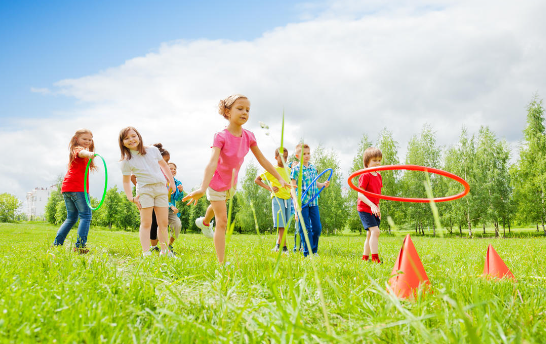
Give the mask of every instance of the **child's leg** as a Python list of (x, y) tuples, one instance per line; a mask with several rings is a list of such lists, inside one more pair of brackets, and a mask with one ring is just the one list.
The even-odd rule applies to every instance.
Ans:
[(142, 208), (140, 212), (140, 218), (141, 222), (140, 224), (139, 235), (142, 248), (144, 252), (148, 252), (150, 248), (150, 231), (152, 219), (152, 215), (153, 207), (149, 207), (147, 208)]
[(171, 228), (173, 232), (173, 234), (170, 239), (169, 245), (172, 245), (173, 243), (178, 237), (181, 230), (181, 222), (177, 215), (178, 214), (176, 214), (170, 210), (169, 211), (169, 225)]
[(156, 214), (156, 218), (158, 226), (158, 237), (162, 252), (166, 252), (167, 250), (168, 233), (167, 229), (168, 225), (168, 207), (153, 207)]
[(77, 221), (78, 217), (78, 211), (75, 205), (75, 201), (73, 199), (71, 192), (62, 193), (67, 211), (67, 218), (61, 226), (58, 231), (55, 239), (53, 245), (63, 245), (64, 241), (70, 230)]
[(300, 239), (303, 244), (303, 252), (304, 256), (306, 256), (310, 253), (313, 246), (313, 230), (311, 226), (311, 222), (309, 216), (309, 207), (305, 207), (301, 209), (302, 216), (305, 224), (305, 226), (307, 231), (307, 235), (309, 242), (310, 248), (307, 244), (306, 236), (305, 236), (303, 228), (301, 225), (301, 219), (299, 224), (300, 228), (299, 233), (300, 231)]
[(311, 206), (313, 207), (309, 207), (309, 215), (310, 221), (312, 228), (312, 234), (313, 238), (312, 247), (312, 252), (317, 254), (318, 250), (318, 246), (320, 235), (321, 235), (322, 227), (320, 220), (319, 206)]
[(369, 241), (370, 251), (372, 255), (377, 254), (378, 254), (378, 240), (380, 233), (380, 229), (376, 226), (369, 228), (368, 234), (370, 237)]
[[(226, 201), (222, 200), (223, 201), (211, 201), (211, 206), (208, 208), (212, 208), (214, 214), (216, 218), (216, 229), (214, 235), (214, 243), (216, 251), (217, 256), (219, 263), (223, 263), (225, 256), (225, 238), (227, 226), (227, 212)], [(209, 212), (207, 208), (207, 215)]]
[(207, 208), (204, 220), (203, 221), (205, 225), (209, 225), (215, 215), (215, 212), (211, 201), (211, 205)]
[[(277, 245), (281, 246), (281, 241), (283, 237), (284, 233), (284, 227), (279, 227), (278, 230), (278, 234)], [(284, 247), (285, 245), (286, 240), (283, 241)]]
[(366, 230), (366, 239), (364, 244), (364, 248), (363, 255), (369, 257), (370, 253), (370, 240), (371, 234), (370, 230)]
[(92, 217), (92, 213), (91, 209), (87, 204), (85, 198), (84, 192), (77, 192), (74, 205), (77, 209), (80, 222), (78, 228), (78, 236), (76, 244), (76, 247), (83, 248), (86, 244), (91, 221)]

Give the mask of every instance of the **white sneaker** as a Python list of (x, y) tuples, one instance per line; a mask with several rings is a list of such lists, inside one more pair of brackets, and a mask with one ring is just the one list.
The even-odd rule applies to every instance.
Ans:
[(205, 237), (210, 238), (212, 239), (214, 236), (214, 232), (212, 228), (213, 224), (213, 222), (212, 220), (208, 227), (203, 224), (204, 218), (205, 217), (201, 217), (195, 220), (195, 222), (196, 226), (201, 229), (202, 233)]
[(169, 250), (168, 250), (164, 252), (162, 250), (159, 255), (161, 257), (175, 258), (176, 260), (177, 258), (173, 252)]
[(142, 253), (143, 257), (143, 258), (147, 258), (152, 256), (152, 252), (151, 251), (147, 251)]

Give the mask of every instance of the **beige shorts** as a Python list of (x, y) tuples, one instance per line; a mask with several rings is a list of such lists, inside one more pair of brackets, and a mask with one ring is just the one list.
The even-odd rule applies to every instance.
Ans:
[(154, 184), (148, 184), (137, 188), (136, 194), (140, 196), (139, 199), (142, 208), (157, 207), (168, 207), (168, 190), (165, 183), (156, 183)]
[(224, 201), (228, 200), (233, 197), (236, 192), (236, 188), (231, 188), (230, 190), (222, 191), (216, 191), (209, 187), (206, 192), (207, 198), (207, 200), (212, 201)]
[(173, 231), (173, 237), (177, 239), (179, 235), (181, 230), (181, 222), (179, 217), (170, 209), (169, 208), (168, 222), (169, 226)]

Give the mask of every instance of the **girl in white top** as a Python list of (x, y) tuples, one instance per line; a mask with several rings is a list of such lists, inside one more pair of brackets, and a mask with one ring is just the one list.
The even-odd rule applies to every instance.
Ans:
[[(144, 147), (142, 137), (134, 127), (126, 127), (119, 132), (119, 144), (121, 152), (121, 166), (123, 177), (123, 187), (128, 199), (136, 204), (140, 212), (140, 229), (139, 234), (144, 257), (151, 255), (150, 248), (150, 231), (152, 220), (152, 211), (155, 211), (158, 227), (158, 237), (161, 247), (160, 255), (174, 256), (167, 248), (168, 232), (168, 191), (174, 192), (174, 190), (167, 190), (165, 178), (166, 176), (171, 186), (175, 185), (170, 169), (157, 148), (153, 146)], [(131, 187), (131, 173), (137, 177), (136, 196), (133, 198)]]

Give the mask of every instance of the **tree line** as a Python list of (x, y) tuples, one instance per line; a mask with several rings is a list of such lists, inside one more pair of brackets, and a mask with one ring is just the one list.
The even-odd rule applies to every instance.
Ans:
[[(338, 155), (335, 150), (320, 146), (311, 150), (312, 162), (320, 172), (330, 167), (334, 171), (329, 188), (321, 193), (319, 203), (324, 235), (333, 234), (344, 230), (363, 231), (356, 209), (356, 192), (346, 186), (346, 175), (363, 168), (362, 156), (365, 149), (371, 146), (377, 146), (383, 153), (382, 165), (412, 164), (442, 169), (460, 176), (471, 185), (470, 193), (462, 199), (437, 204), (443, 230), (471, 236), (477, 231), (492, 226), (496, 236), (515, 226), (534, 226), (546, 235), (545, 221), (546, 217), (546, 137), (542, 101), (536, 97), (527, 105), (527, 124), (517, 152), (517, 157), (511, 163), (511, 149), (506, 140), (498, 138), (488, 126), (482, 126), (478, 133), (470, 135), (465, 127), (461, 129), (458, 142), (448, 147), (439, 146), (432, 126), (426, 124), (420, 133), (412, 137), (408, 143), (405, 160), (398, 160), (399, 144), (387, 128), (381, 131), (374, 142), (364, 133), (355, 152), (351, 170), (341, 172)], [(252, 162), (242, 177), (237, 192), (232, 201), (232, 218), (234, 222), (234, 231), (241, 233), (273, 232), (270, 193), (253, 182), (256, 176), (263, 172)], [(390, 232), (393, 225), (399, 228), (414, 230), (418, 234), (429, 232), (434, 236), (438, 230), (429, 204), (382, 201), (380, 205), (382, 217), (381, 230)], [(137, 231), (139, 226), (139, 215), (135, 206), (127, 200), (123, 192), (114, 187), (108, 190), (103, 206), (93, 213), (92, 225), (116, 229)], [(412, 171), (382, 171), (383, 194), (407, 197), (427, 197), (425, 187), (427, 173)], [(183, 231), (198, 232), (194, 222), (197, 217), (203, 216), (208, 203), (205, 198), (201, 198), (196, 206), (189, 207), (178, 201), (177, 206), (181, 213)], [(447, 178), (433, 174), (427, 174), (435, 198), (452, 195), (462, 191), (462, 185)], [(66, 217), (66, 211), (60, 190), (52, 193), (46, 208), (46, 221), (59, 225)], [(91, 203), (97, 205), (97, 200), (92, 198)], [(293, 154), (288, 161), (296, 161)]]

